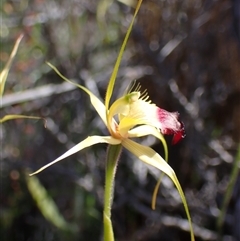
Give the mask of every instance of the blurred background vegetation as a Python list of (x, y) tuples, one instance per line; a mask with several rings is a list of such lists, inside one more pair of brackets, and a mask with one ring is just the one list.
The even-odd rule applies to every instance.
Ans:
[[(45, 61), (51, 62), (67, 77), (87, 87), (99, 97), (104, 98), (106, 87), (119, 49), (133, 12), (131, 8), (123, 3), (134, 4), (134, 1), (57, 0), (10, 0), (3, 0), (1, 4), (1, 70), (8, 59), (16, 39), (22, 33), (25, 33), (7, 80), (4, 96), (1, 101), (1, 116), (8, 114), (24, 114), (44, 117), (47, 121), (47, 128), (39, 121), (23, 119), (6, 122), (1, 125), (1, 137), (0, 236), (2, 241), (9, 241), (102, 240), (102, 216), (104, 175), (105, 145), (97, 145), (70, 157), (31, 179), (27, 174), (50, 162), (87, 136), (94, 134), (106, 135), (107, 131), (91, 106), (86, 94), (63, 81), (46, 65)], [(151, 99), (159, 106), (170, 111), (179, 111), (188, 136), (180, 143), (172, 147), (170, 137), (166, 137), (169, 144), (170, 164), (175, 170), (186, 195), (195, 228), (196, 241), (217, 240), (240, 241), (240, 179), (239, 175), (240, 105), (240, 0), (144, 0), (124, 55), (117, 81), (115, 96), (122, 93), (126, 87), (135, 78), (147, 89)], [(159, 172), (139, 162), (127, 153), (123, 151), (116, 176), (115, 198), (113, 208), (113, 224), (117, 241), (135, 240), (144, 241), (186, 241), (190, 239), (187, 221), (179, 196), (172, 183), (167, 177), (163, 180), (158, 197), (156, 211), (151, 210), (151, 197)], [(161, 144), (152, 137), (139, 140), (151, 146), (163, 155)]]

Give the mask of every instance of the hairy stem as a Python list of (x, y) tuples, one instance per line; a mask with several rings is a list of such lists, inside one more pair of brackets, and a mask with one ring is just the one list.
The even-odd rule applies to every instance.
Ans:
[(114, 241), (114, 237), (111, 219), (111, 210), (114, 193), (114, 181), (116, 170), (117, 165), (122, 148), (122, 146), (120, 145), (110, 145), (108, 148), (107, 154), (106, 167), (105, 175), (105, 179), (104, 208), (103, 214), (104, 230), (104, 241)]

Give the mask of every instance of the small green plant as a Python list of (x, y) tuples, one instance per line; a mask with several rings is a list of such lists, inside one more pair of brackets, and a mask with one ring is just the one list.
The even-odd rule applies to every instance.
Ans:
[[(167, 158), (167, 146), (163, 134), (174, 134), (173, 141), (175, 143), (185, 136), (183, 124), (178, 119), (178, 113), (171, 113), (158, 107), (150, 101), (146, 91), (141, 91), (140, 86), (132, 86), (123, 96), (116, 100), (110, 105), (110, 103), (118, 71), (124, 50), (128, 40), (134, 22), (142, 2), (142, 0), (139, 0), (132, 20), (128, 29), (113, 70), (106, 92), (105, 103), (103, 103), (91, 92), (86, 88), (73, 82), (62, 75), (54, 66), (49, 63), (48, 64), (58, 75), (66, 81), (71, 83), (77, 86), (89, 95), (91, 103), (108, 129), (110, 134), (109, 136), (90, 136), (73, 147), (58, 158), (30, 175), (34, 175), (42, 171), (48, 167), (83, 149), (99, 143), (105, 143), (109, 144), (106, 160), (105, 183), (104, 206), (103, 214), (104, 234), (104, 241), (114, 241), (114, 237), (111, 219), (111, 210), (114, 193), (114, 182), (117, 165), (121, 151), (123, 147), (130, 151), (133, 155), (137, 156), (140, 160), (160, 170), (171, 178), (175, 185), (181, 197), (189, 222), (191, 234), (191, 240), (194, 241), (194, 235), (191, 220), (185, 196), (174, 171), (162, 157), (150, 147), (141, 145), (130, 139), (133, 138), (152, 135), (159, 139), (163, 144)], [(155, 206), (156, 191), (161, 181), (159, 181), (155, 190), (153, 200)]]
[[(21, 41), (23, 37), (23, 34), (21, 34), (17, 39), (15, 43), (14, 47), (12, 51), (9, 59), (0, 74), (0, 98), (2, 98), (4, 92), (6, 80), (7, 80), (8, 74), (14, 58), (15, 57)], [(22, 115), (10, 114), (12, 115), (7, 115), (3, 116), (0, 120), (0, 123), (4, 123), (3, 122), (15, 119), (23, 118), (34, 119), (41, 119), (41, 117), (31, 116)]]
[[(75, 225), (67, 223), (62, 216), (59, 211), (55, 203), (48, 194), (47, 190), (43, 187), (37, 177), (31, 178), (28, 175), (29, 171), (25, 171), (25, 178), (28, 189), (33, 198), (36, 202), (37, 205), (44, 217), (61, 230), (66, 231), (75, 232), (77, 229)], [(6, 82), (11, 65), (13, 60), (16, 55), (20, 43), (23, 37), (22, 33), (17, 39), (9, 59), (4, 68), (0, 74), (0, 97), (2, 98), (4, 91)], [(25, 119), (43, 119), (43, 118), (35, 116), (19, 115), (13, 114), (9, 114), (11, 115), (6, 115), (0, 119), (1, 124), (4, 122), (11, 120), (24, 118)]]

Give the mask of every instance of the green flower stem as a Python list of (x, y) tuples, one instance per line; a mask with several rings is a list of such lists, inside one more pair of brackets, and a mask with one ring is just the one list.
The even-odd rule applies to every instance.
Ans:
[(104, 204), (104, 211), (103, 215), (104, 229), (104, 241), (114, 241), (114, 237), (111, 219), (111, 210), (114, 192), (114, 181), (118, 160), (122, 149), (122, 145), (110, 145), (108, 148), (106, 164), (105, 179), (105, 183)]

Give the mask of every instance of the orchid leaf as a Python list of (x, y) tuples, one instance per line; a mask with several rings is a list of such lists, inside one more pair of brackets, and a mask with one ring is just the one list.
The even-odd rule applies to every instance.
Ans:
[(110, 100), (112, 95), (115, 82), (118, 71), (121, 61), (126, 45), (133, 26), (134, 21), (136, 17), (142, 2), (142, 0), (139, 0), (137, 4), (135, 12), (132, 20), (126, 34), (122, 45), (116, 61), (112, 74), (110, 78), (109, 83), (107, 89), (105, 100), (106, 111), (107, 110), (108, 110)]
[(58, 162), (66, 158), (87, 147), (100, 143), (107, 143), (112, 145), (116, 145), (121, 143), (121, 141), (110, 136), (89, 136), (91, 137), (87, 137), (87, 138), (76, 145), (59, 157), (53, 161), (49, 163), (30, 175), (31, 176), (35, 175), (35, 174), (39, 173), (45, 169)]

